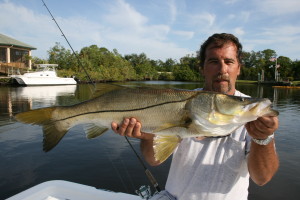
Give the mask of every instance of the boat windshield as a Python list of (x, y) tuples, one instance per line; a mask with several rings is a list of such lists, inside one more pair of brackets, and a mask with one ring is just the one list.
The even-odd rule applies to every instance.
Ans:
[(47, 71), (54, 71), (55, 73), (55, 67), (59, 66), (56, 64), (40, 64), (38, 65), (37, 66), (36, 72)]

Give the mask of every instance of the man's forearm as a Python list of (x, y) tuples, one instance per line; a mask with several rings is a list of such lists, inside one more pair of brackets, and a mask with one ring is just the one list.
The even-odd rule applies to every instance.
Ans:
[(273, 176), (277, 170), (279, 166), (279, 162), (275, 147), (274, 140), (267, 145), (260, 145), (253, 142), (251, 143), (251, 147), (248, 159), (248, 167), (251, 179), (258, 185), (263, 185), (270, 181)]
[(152, 139), (142, 139), (140, 143), (141, 151), (146, 161), (152, 166), (156, 166), (160, 164), (160, 162), (156, 160), (155, 159), (154, 155), (153, 140), (154, 136), (153, 134)]

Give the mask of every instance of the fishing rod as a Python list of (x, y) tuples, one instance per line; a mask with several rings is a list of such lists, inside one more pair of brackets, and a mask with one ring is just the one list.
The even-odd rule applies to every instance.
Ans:
[(125, 138), (133, 151), (143, 167), (145, 171), (145, 173), (148, 178), (156, 190), (158, 192), (162, 191), (161, 190), (158, 184), (158, 183), (150, 171), (145, 165), (143, 161), (140, 156), (139, 156), (130, 142), (127, 137), (126, 135)]
[[(137, 153), (131, 143), (125, 135), (125, 138), (131, 148), (135, 154), (139, 161), (143, 167), (145, 171), (145, 173), (147, 177), (156, 190), (158, 192), (162, 191), (161, 190), (158, 184), (158, 183), (150, 171), (146, 166), (143, 161)], [(42, 0), (43, 3), (46, 8), (51, 16), (53, 21), (54, 21), (57, 26), (71, 49), (73, 53), (76, 57), (78, 62), (82, 68), (83, 68), (85, 73), (89, 80), (93, 85), (95, 88), (95, 84), (92, 80), (84, 66), (82, 64), (79, 57), (73, 49), (66, 36), (65, 35), (57, 22), (54, 17), (45, 3), (44, 0)]]
[(78, 55), (74, 50), (68, 40), (66, 36), (65, 35), (57, 22), (54, 17), (45, 3), (44, 0), (42, 0), (43, 3), (50, 15), (51, 15), (52, 19), (55, 23), (59, 29), (62, 34), (62, 35), (65, 39), (71, 49), (77, 60), (80, 66), (84, 71), (86, 75), (90, 82), (91, 83), (92, 83), (95, 88), (95, 83), (93, 82), (91, 78), (87, 72), (87, 71), (80, 60), (79, 56)]

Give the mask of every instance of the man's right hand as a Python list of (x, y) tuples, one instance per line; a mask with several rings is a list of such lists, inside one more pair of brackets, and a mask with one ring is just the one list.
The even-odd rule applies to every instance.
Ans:
[(134, 118), (125, 118), (121, 124), (120, 125), (116, 124), (118, 123), (112, 122), (111, 127), (114, 132), (122, 136), (134, 137), (135, 138), (141, 139), (140, 148), (141, 146), (141, 151), (146, 161), (152, 166), (156, 166), (160, 164), (160, 161), (156, 160), (154, 156), (153, 142), (154, 134), (152, 134), (141, 132), (141, 127), (142, 127), (141, 123)]
[(114, 132), (122, 136), (125, 136), (132, 137), (144, 140), (153, 139), (154, 134), (150, 134), (142, 132), (141, 131), (141, 127), (142, 127), (141, 123), (134, 118), (124, 118), (123, 122), (119, 125), (117, 123), (113, 122), (112, 121), (111, 127)]

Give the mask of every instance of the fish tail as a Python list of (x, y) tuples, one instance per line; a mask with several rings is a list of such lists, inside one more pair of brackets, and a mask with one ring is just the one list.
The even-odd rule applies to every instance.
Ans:
[(16, 119), (21, 122), (24, 123), (35, 125), (39, 125), (43, 126), (44, 139), (43, 142), (43, 149), (46, 153), (47, 152), (54, 148), (68, 131), (70, 127), (64, 126), (57, 120), (53, 119), (53, 114), (54, 110), (58, 107), (51, 107), (47, 108), (43, 108), (29, 111), (20, 113), (15, 116)]
[(59, 126), (55, 123), (48, 123), (50, 124), (45, 124), (43, 127), (44, 138), (43, 141), (43, 149), (46, 153), (47, 152), (54, 148), (60, 141), (68, 131), (69, 129), (69, 127), (65, 127)]

